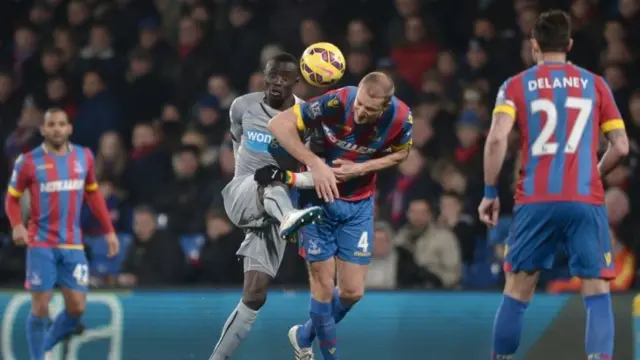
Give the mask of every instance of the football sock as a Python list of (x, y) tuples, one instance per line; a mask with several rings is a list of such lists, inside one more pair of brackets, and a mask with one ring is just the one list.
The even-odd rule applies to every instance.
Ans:
[(336, 323), (334, 319), (332, 306), (332, 302), (320, 302), (312, 298), (310, 306), (310, 317), (319, 341), (320, 349), (324, 360), (335, 360), (339, 359), (337, 348)]
[(47, 331), (47, 327), (49, 319), (45, 317), (38, 317), (30, 313), (27, 318), (26, 331), (27, 329), (27, 338), (30, 354), (30, 360), (44, 360), (45, 349), (45, 338)]
[(504, 359), (515, 354), (518, 348), (523, 328), (523, 319), (528, 303), (515, 299), (507, 295), (504, 295), (495, 317), (494, 321), (492, 359)]
[(49, 330), (46, 334), (45, 341), (45, 351), (49, 351), (54, 348), (57, 343), (65, 337), (73, 332), (77, 328), (80, 318), (71, 316), (67, 311), (63, 311), (58, 314)]
[(280, 222), (283, 222), (286, 216), (295, 210), (293, 206), (287, 189), (283, 186), (275, 185), (277, 186), (268, 186), (264, 188), (264, 199), (263, 201), (265, 212)]
[[(311, 320), (309, 320), (304, 324), (302, 325), (298, 331), (297, 336), (298, 345), (304, 348), (311, 347), (316, 335), (315, 329)], [(333, 315), (335, 323), (337, 324), (344, 318), (351, 308), (351, 306), (346, 306), (340, 298), (338, 288), (335, 288), (333, 293), (332, 304)]]
[(613, 355), (614, 341), (614, 317), (612, 311), (612, 307), (611, 298), (609, 293), (603, 293), (584, 297), (584, 301), (587, 317), (586, 323), (585, 340), (586, 351), (589, 358), (611, 360)]
[(231, 314), (224, 325), (220, 338), (209, 360), (224, 360), (229, 358), (248, 334), (257, 316), (258, 312), (249, 308), (241, 301), (236, 308)]

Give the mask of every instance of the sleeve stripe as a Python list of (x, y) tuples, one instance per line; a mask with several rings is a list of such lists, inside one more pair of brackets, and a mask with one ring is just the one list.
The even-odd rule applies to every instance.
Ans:
[(496, 106), (493, 111), (493, 115), (494, 115), (498, 113), (504, 113), (511, 116), (511, 117), (515, 118), (516, 112), (515, 108), (513, 106), (505, 104), (501, 104), (501, 105)]
[(88, 191), (96, 191), (98, 188), (98, 184), (96, 183), (91, 183), (93, 184), (88, 184), (85, 186), (85, 190)]
[(12, 196), (17, 197), (21, 197), (23, 194), (23, 192), (21, 192), (14, 188), (10, 186), (8, 188), (8, 193)]
[(624, 121), (621, 119), (612, 119), (606, 121), (602, 123), (601, 128), (601, 132), (606, 133), (612, 131), (612, 130), (625, 129)]
[(297, 104), (293, 106), (293, 111), (296, 116), (296, 124), (299, 131), (303, 131), (307, 129), (302, 116), (300, 104)]

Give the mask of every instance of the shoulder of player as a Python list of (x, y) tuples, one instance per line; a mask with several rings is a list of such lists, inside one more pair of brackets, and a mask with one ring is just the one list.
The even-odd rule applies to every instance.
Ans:
[(412, 123), (411, 108), (403, 101), (395, 96), (393, 96), (391, 104), (394, 108), (393, 114), (395, 115), (392, 121), (407, 122)]
[(261, 102), (264, 95), (263, 92), (255, 92), (249, 93), (235, 98), (230, 107), (230, 111), (234, 113), (234, 116), (240, 116), (252, 105)]

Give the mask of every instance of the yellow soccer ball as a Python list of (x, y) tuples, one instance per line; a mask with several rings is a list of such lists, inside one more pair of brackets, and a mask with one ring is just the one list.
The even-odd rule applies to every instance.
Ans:
[(300, 67), (301, 73), (308, 84), (317, 87), (326, 87), (332, 85), (343, 77), (346, 67), (346, 61), (344, 56), (338, 47), (330, 43), (324, 42), (320, 42), (311, 45), (305, 50), (300, 60)]

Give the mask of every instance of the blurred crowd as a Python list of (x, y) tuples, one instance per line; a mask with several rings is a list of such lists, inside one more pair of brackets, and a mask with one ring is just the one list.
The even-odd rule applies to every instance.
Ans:
[[(4, 144), (0, 179), (5, 187), (15, 157), (41, 143), (38, 129), (45, 109), (54, 106), (66, 109), (74, 125), (73, 141), (94, 150), (98, 180), (124, 247), (120, 258), (106, 259), (97, 222), (88, 210), (83, 213), (82, 222), (95, 285), (143, 286), (238, 285), (242, 280), (242, 267), (234, 255), (244, 235), (226, 219), (219, 192), (234, 174), (234, 159), (229, 132), (228, 108), (236, 96), (264, 89), (262, 66), (272, 56), (284, 50), (298, 56), (309, 44), (325, 40), (337, 44), (347, 57), (347, 73), (337, 86), (354, 85), (369, 71), (378, 70), (390, 74), (396, 82), (396, 95), (412, 106), (414, 118), (414, 148), (406, 162), (379, 176), (373, 261), (367, 281), (370, 288), (493, 288), (502, 284), (502, 246), (509, 228), (513, 185), (517, 175), (519, 140), (515, 132), (499, 184), (503, 214), (499, 226), (489, 232), (477, 219), (476, 208), (482, 196), (482, 149), (497, 88), (506, 78), (534, 64), (528, 38), (539, 11), (553, 7), (568, 10), (573, 18), (575, 42), (570, 60), (605, 77), (623, 114), (632, 143), (632, 155), (604, 180), (618, 278), (613, 287), (621, 291), (633, 286), (636, 270), (635, 258), (640, 246), (637, 218), (640, 207), (639, 170), (637, 161), (640, 132), (640, 48), (640, 2), (636, 0), (456, 0), (13, 0), (0, 3), (0, 133)], [(24, 279), (24, 249), (11, 245), (7, 221), (2, 224), (5, 239), (0, 248), (0, 284), (21, 284)], [(306, 284), (306, 270), (292, 243), (277, 278), (280, 285)], [(551, 292), (573, 291), (577, 284), (563, 269), (564, 250), (558, 249), (557, 269), (544, 276), (545, 286)], [(305, 99), (322, 93), (300, 81), (294, 92)]]

